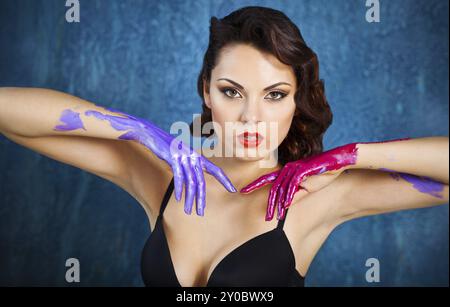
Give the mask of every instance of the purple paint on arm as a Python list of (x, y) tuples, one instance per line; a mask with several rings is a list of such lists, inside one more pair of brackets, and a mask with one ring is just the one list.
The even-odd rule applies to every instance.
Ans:
[(408, 182), (412, 184), (415, 189), (419, 191), (433, 196), (439, 198), (443, 198), (441, 193), (444, 188), (444, 184), (431, 178), (424, 176), (418, 176), (410, 174), (398, 172), (397, 171), (385, 168), (381, 168), (378, 170), (389, 172), (391, 177), (398, 181), (401, 178)]
[(158, 157), (168, 163), (171, 168), (174, 175), (174, 187), (176, 200), (180, 201), (184, 183), (186, 188), (185, 212), (190, 215), (195, 197), (197, 204), (197, 214), (203, 216), (205, 204), (205, 184), (203, 174), (203, 168), (225, 186), (226, 189), (231, 192), (236, 192), (235, 188), (230, 181), (221, 170), (202, 156), (200, 156), (191, 148), (175, 138), (149, 121), (132, 116), (115, 110), (108, 109), (125, 117), (115, 115), (105, 114), (95, 110), (88, 110), (83, 113), (87, 116), (91, 116), (103, 121), (108, 121), (111, 127), (118, 131), (125, 131), (117, 138), (123, 140), (133, 140), (140, 143), (149, 149)]
[(71, 130), (82, 129), (86, 130), (80, 118), (80, 114), (69, 109), (64, 109), (66, 110), (63, 110), (59, 119), (59, 120), (65, 124), (61, 125), (54, 126), (54, 130), (59, 131), (69, 131)]

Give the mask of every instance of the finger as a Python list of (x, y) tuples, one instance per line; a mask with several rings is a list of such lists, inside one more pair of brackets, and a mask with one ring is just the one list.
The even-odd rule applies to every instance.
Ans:
[(190, 215), (192, 211), (192, 209), (195, 193), (195, 178), (193, 170), (191, 168), (190, 163), (187, 158), (183, 157), (181, 159), (181, 163), (183, 168), (184, 174), (186, 193), (185, 204), (184, 209), (185, 213), (189, 214)]
[(269, 193), (268, 208), (267, 207), (266, 217), (266, 221), (268, 221), (272, 220), (274, 214), (276, 203), (277, 196), (279, 187), (280, 187), (283, 177), (287, 172), (289, 169), (285, 167), (281, 169), (281, 171), (273, 184)]
[(281, 214), (284, 208), (285, 198), (286, 198), (287, 190), (292, 179), (292, 173), (293, 175), (295, 171), (295, 167), (290, 167), (286, 174), (282, 176), (283, 178), (278, 192), (277, 201), (277, 219), (279, 220), (281, 216)]
[(294, 191), (292, 194), (292, 196), (289, 196), (282, 208), (280, 216), (280, 219), (284, 219), (287, 209), (288, 210), (292, 203), (292, 201), (294, 198), (295, 193), (296, 193), (302, 188), (299, 186), (295, 186), (293, 187)]
[(291, 205), (294, 196), (297, 191), (300, 190), (300, 185), (302, 181), (302, 177), (297, 173), (301, 171), (299, 169), (293, 176), (293, 178), (287, 192), (286, 199), (285, 203), (283, 207), (286, 209)]
[(181, 166), (179, 158), (177, 158), (173, 161), (172, 165), (172, 169), (174, 176), (174, 181), (175, 197), (178, 202), (181, 200), (183, 187), (184, 176), (182, 166)]
[[(283, 198), (282, 199), (282, 213), (284, 212), (286, 208), (288, 208), (292, 200), (292, 198), (295, 193), (295, 192), (299, 190), (294, 188), (298, 186), (299, 178), (299, 166), (296, 166), (290, 174), (290, 177), (288, 182), (286, 182), (287, 185), (285, 189), (285, 194)], [(283, 215), (279, 216), (282, 217)]]
[(278, 170), (271, 173), (263, 175), (240, 190), (240, 193), (249, 193), (266, 185), (275, 181), (280, 171)]
[(202, 164), (206, 171), (217, 179), (229, 192), (233, 192), (234, 193), (238, 191), (236, 189), (231, 182), (225, 174), (222, 169), (215, 165), (211, 162), (205, 158), (202, 158)]
[(282, 207), (280, 215), (278, 218), (278, 220), (283, 220), (285, 218), (285, 214), (287, 210), (287, 208)]
[(274, 183), (273, 184), (269, 193), (268, 205), (266, 215), (266, 221), (270, 221), (273, 217), (275, 209), (277, 193), (278, 193), (278, 189), (282, 181), (283, 176), (286, 172), (289, 169), (285, 168), (284, 168), (280, 170), (278, 175)]
[(197, 186), (196, 201), (196, 205), (197, 215), (202, 216), (204, 215), (206, 189), (202, 166), (200, 157), (196, 157), (194, 161), (196, 163), (193, 165), (195, 176), (196, 176)]

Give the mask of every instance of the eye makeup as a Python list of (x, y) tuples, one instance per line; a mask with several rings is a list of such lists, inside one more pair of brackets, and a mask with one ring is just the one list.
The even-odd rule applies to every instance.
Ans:
[[(219, 87), (219, 91), (227, 98), (231, 99), (238, 98), (242, 98), (242, 97), (237, 90), (231, 87)], [(277, 91), (272, 91), (267, 94), (269, 95), (273, 94), (277, 94), (277, 96), (279, 98), (268, 98), (269, 100), (274, 101), (279, 101), (286, 97), (288, 94), (283, 91), (279, 90), (275, 90)], [(230, 91), (233, 91), (239, 94), (240, 97), (238, 97), (234, 95), (229, 95), (226, 93)]]

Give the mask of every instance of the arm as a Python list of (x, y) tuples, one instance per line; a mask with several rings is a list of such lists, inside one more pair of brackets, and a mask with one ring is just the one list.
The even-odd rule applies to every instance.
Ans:
[(84, 126), (86, 130), (82, 129), (67, 131), (54, 130), (54, 127), (62, 124), (59, 120), (62, 110), (76, 107), (79, 112), (83, 109), (91, 109), (104, 110), (90, 102), (68, 94), (54, 90), (38, 88), (0, 88), (0, 133), (12, 141), (55, 160), (74, 166), (108, 180), (119, 186), (129, 193), (141, 203), (146, 211), (157, 211), (151, 206), (156, 206), (160, 200), (153, 195), (145, 194), (138, 188), (144, 177), (146, 182), (151, 182), (155, 185), (154, 190), (164, 189), (164, 186), (157, 186), (163, 176), (167, 177), (170, 168), (161, 160), (137, 142), (125, 142), (114, 139), (118, 133), (107, 126), (105, 122), (88, 119)]
[[(83, 99), (61, 92), (49, 89), (39, 88), (22, 88), (6, 87), (0, 89), (0, 131), (25, 137), (68, 136), (77, 136), (94, 137), (108, 139), (117, 139), (122, 133), (118, 131), (111, 129), (108, 124), (85, 115), (84, 112), (88, 110), (94, 110), (109, 114), (116, 114)], [(63, 114), (68, 110), (72, 110), (72, 113), (77, 113), (78, 120), (73, 119), (71, 129), (63, 120)]]
[(59, 118), (63, 110), (71, 108), (80, 110), (93, 108), (101, 109), (89, 102), (65, 93), (47, 89), (33, 88), (0, 88), (0, 132), (9, 139), (21, 145), (32, 149), (52, 158), (80, 168), (98, 175), (114, 178), (126, 179), (125, 156), (123, 151), (124, 146), (113, 140), (118, 133), (109, 128), (102, 122), (88, 119), (84, 125), (84, 129), (80, 129), (69, 131), (59, 131), (53, 129), (60, 123)]
[[(319, 154), (295, 161), (289, 162), (280, 170), (262, 176), (242, 189), (241, 192), (248, 193), (269, 183), (273, 183), (269, 196), (266, 220), (270, 220), (273, 216), (276, 204), (278, 211), (278, 218), (283, 218), (286, 210), (292, 202), (295, 193), (301, 189), (305, 189), (309, 192), (316, 192), (332, 182), (339, 187), (339, 199), (345, 199), (344, 204), (340, 206), (336, 205), (335, 209), (330, 217), (334, 220), (345, 219), (363, 215), (370, 212), (383, 212), (406, 209), (409, 203), (411, 208), (426, 204), (418, 198), (434, 196), (433, 201), (436, 202), (436, 195), (445, 200), (448, 189), (448, 137), (433, 137), (435, 138), (413, 139), (407, 138), (378, 142), (352, 143), (337, 147)], [(391, 193), (395, 193), (400, 185), (408, 188), (410, 198), (416, 199), (419, 203), (411, 203), (409, 199), (399, 203), (389, 194), (380, 197), (381, 186), (385, 188), (387, 183), (391, 188)], [(380, 180), (374, 180), (378, 174)], [(391, 171), (406, 173), (396, 174)], [(374, 195), (369, 192), (379, 193)], [(444, 182), (435, 182), (439, 180)]]
[[(223, 184), (230, 191), (236, 191), (222, 170), (181, 142), (150, 122), (118, 111), (110, 110), (61, 92), (44, 89), (24, 88), (2, 88), (0, 94), (0, 131), (6, 135), (16, 135), (16, 139), (37, 138), (49, 138), (76, 137), (79, 142), (81, 137), (98, 138), (103, 140), (126, 141), (132, 141), (142, 145), (168, 164), (174, 175), (175, 187), (175, 197), (181, 201), (182, 185), (186, 186), (185, 212), (190, 214), (195, 196), (197, 204), (197, 214), (202, 215), (205, 204), (205, 187), (203, 175), (203, 170), (207, 171)], [(97, 155), (98, 166), (91, 162), (87, 165), (98, 172), (104, 172), (125, 178), (129, 182), (133, 169), (129, 170), (124, 158), (126, 152), (122, 150), (120, 154), (115, 154), (114, 165), (108, 165), (108, 161), (101, 161), (102, 157), (99, 152), (90, 154)], [(72, 161), (86, 166), (86, 162), (78, 156), (79, 161)], [(68, 158), (70, 154), (62, 153), (64, 159)]]
[(336, 214), (339, 223), (359, 217), (402, 210), (425, 207), (448, 203), (449, 197), (449, 137), (427, 137), (406, 140), (397, 142), (377, 143), (363, 143), (357, 144), (358, 157), (355, 164), (346, 166), (343, 171), (336, 180), (340, 182), (344, 190), (342, 200)]

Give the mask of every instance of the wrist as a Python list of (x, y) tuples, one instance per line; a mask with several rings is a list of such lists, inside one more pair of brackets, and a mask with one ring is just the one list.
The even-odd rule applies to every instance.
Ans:
[(367, 161), (364, 158), (366, 155), (368, 143), (356, 142), (350, 144), (353, 148), (354, 159), (353, 163), (349, 164), (344, 167), (344, 170), (350, 169), (365, 168), (366, 168)]
[(355, 158), (354, 163), (347, 165), (344, 169), (374, 169), (375, 165), (373, 163), (374, 160), (372, 155), (375, 153), (375, 149), (380, 147), (376, 147), (376, 143), (377, 144), (382, 142), (356, 142), (351, 144), (354, 146), (354, 152)]

